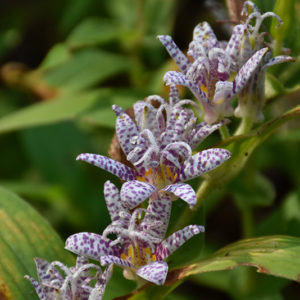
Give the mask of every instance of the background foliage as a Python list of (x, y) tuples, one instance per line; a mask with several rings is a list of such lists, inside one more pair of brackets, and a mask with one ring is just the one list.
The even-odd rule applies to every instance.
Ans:
[[(0, 12), (0, 196), (0, 243), (2, 256), (0, 260), (0, 295), (8, 296), (14, 288), (5, 284), (18, 277), (25, 300), (34, 298), (31, 285), (21, 278), (27, 273), (36, 277), (32, 257), (39, 256), (49, 260), (60, 259), (67, 263), (73, 260), (62, 246), (49, 250), (52, 241), (59, 239), (54, 231), (31, 207), (35, 208), (47, 220), (63, 239), (78, 231), (102, 232), (109, 220), (103, 196), (103, 184), (107, 179), (119, 184), (114, 177), (103, 171), (75, 161), (76, 155), (82, 152), (98, 153), (106, 155), (113, 135), (115, 118), (111, 110), (112, 103), (128, 108), (135, 102), (151, 94), (168, 95), (162, 81), (164, 72), (175, 67), (156, 38), (157, 34), (171, 34), (182, 49), (186, 49), (192, 37), (193, 26), (204, 19), (211, 24), (220, 39), (227, 39), (230, 34), (227, 23), (214, 21), (228, 19), (223, 1), (96, 0), (40, 1), (33, 0), (23, 1), (2, 1)], [(228, 182), (225, 188), (212, 190), (202, 206), (200, 215), (194, 216), (195, 222), (206, 225), (205, 243), (200, 245), (192, 240), (174, 254), (171, 266), (178, 267), (193, 259), (209, 258), (215, 251), (242, 238), (281, 234), (300, 238), (300, 201), (299, 144), (300, 134), (297, 110), (273, 123), (264, 131), (261, 127), (250, 136), (234, 144), (233, 150), (250, 156), (239, 176)], [(199, 295), (204, 299), (296, 299), (300, 291), (298, 283), (256, 273), (254, 269), (241, 266), (231, 271), (226, 270), (236, 265), (230, 263), (215, 272), (193, 275), (170, 294), (168, 299), (198, 299)], [(267, 77), (266, 90), (268, 104), (265, 114), (268, 121), (299, 105), (300, 74), (299, 61), (300, 1), (264, 1), (256, 1), (261, 11), (275, 10), (283, 19), (284, 25), (279, 31), (272, 22), (266, 22), (275, 39), (275, 52), (283, 46), (289, 48), (297, 62), (273, 67)], [(115, 268), (114, 276), (107, 289), (105, 300), (130, 292), (136, 285), (123, 279), (120, 271)], [(174, 203), (172, 221), (174, 227), (185, 204), (179, 201)], [(217, 132), (204, 143), (203, 147), (214, 145), (220, 140)], [(292, 238), (283, 242), (299, 251), (299, 245)], [(32, 246), (26, 235), (36, 236)], [(20, 254), (20, 245), (28, 245), (28, 249)], [(8, 270), (8, 260), (17, 268)], [(152, 295), (163, 292), (152, 289)], [(29, 206), (15, 194), (25, 199)], [(26, 213), (32, 218), (29, 223)]]

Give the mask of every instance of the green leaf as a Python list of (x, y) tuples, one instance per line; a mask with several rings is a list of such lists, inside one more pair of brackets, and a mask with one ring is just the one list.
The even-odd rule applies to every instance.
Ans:
[(68, 38), (66, 42), (69, 47), (74, 48), (82, 47), (87, 46), (100, 45), (113, 40), (117, 38), (120, 34), (120, 29), (116, 23), (109, 19), (92, 18), (88, 18), (79, 24), (71, 33)]
[(271, 205), (275, 197), (275, 192), (274, 187), (270, 181), (264, 176), (258, 172), (253, 173), (249, 177), (249, 172), (245, 171), (247, 172), (242, 172), (244, 176), (239, 176), (234, 179), (229, 185), (229, 189), (233, 194), (236, 200), (240, 205), (245, 207), (258, 205), (261, 206), (266, 206)]
[(1, 288), (0, 299), (37, 299), (33, 288), (29, 282), (24, 279), (24, 275), (28, 274), (33, 277), (37, 278), (35, 265), (33, 259), (35, 257), (43, 258), (49, 261), (59, 260), (71, 266), (74, 262), (73, 257), (64, 249), (64, 245), (60, 238), (46, 221), (29, 205), (16, 195), (5, 189), (0, 186), (0, 226), (1, 230), (0, 241), (1, 256), (0, 265), (0, 284)]
[(288, 236), (279, 236), (270, 236), (247, 239), (231, 244), (221, 249), (208, 258), (197, 263), (181, 268), (173, 270), (168, 274), (168, 282), (172, 283), (191, 275), (215, 271), (226, 270), (234, 268), (238, 266), (249, 266), (256, 267), (258, 272), (273, 275), (280, 277), (286, 278), (291, 280), (300, 281), (300, 262), (298, 258), (300, 249), (300, 238)]
[(51, 48), (44, 59), (39, 68), (43, 70), (55, 67), (60, 64), (66, 61), (71, 57), (71, 53), (65, 44), (61, 43), (62, 44), (57, 44)]
[(296, 235), (299, 233), (300, 219), (299, 211), (300, 209), (300, 191), (296, 191), (291, 193), (286, 197), (281, 205), (273, 210), (256, 228), (256, 234), (259, 235), (272, 234), (276, 233), (283, 234)]
[(115, 128), (116, 117), (112, 109), (112, 105), (115, 104), (120, 106), (125, 109), (132, 107), (135, 102), (144, 98), (148, 95), (147, 91), (128, 89), (114, 89), (111, 94), (111, 96), (107, 98), (105, 102), (105, 106), (93, 109), (93, 110), (83, 115), (80, 120), (86, 122), (95, 126), (105, 127), (113, 129)]
[(127, 58), (120, 55), (113, 54), (99, 50), (93, 49), (84, 49), (73, 54), (68, 60), (45, 73), (43, 79), (46, 83), (52, 87), (60, 88), (63, 91), (78, 91), (92, 86), (102, 82), (111, 76), (118, 74), (130, 68), (130, 64)]
[(12, 113), (0, 119), (0, 134), (15, 130), (41, 125), (49, 124), (72, 119), (89, 109), (97, 102), (106, 99), (109, 94), (109, 90), (105, 89), (100, 90), (95, 90), (87, 92), (63, 95), (55, 99), (49, 100), (45, 102), (34, 104), (18, 111)]

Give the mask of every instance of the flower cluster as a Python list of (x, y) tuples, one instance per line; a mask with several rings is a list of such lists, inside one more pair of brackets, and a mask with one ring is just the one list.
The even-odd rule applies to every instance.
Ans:
[[(202, 140), (225, 123), (224, 121), (209, 125), (203, 121), (199, 123), (192, 109), (184, 106), (195, 104), (190, 100), (181, 100), (175, 86), (171, 86), (169, 102), (157, 95), (151, 96), (142, 101), (138, 101), (134, 106), (135, 121), (119, 107), (114, 105), (113, 109), (117, 116), (116, 127), (116, 133), (121, 147), (131, 167), (101, 155), (84, 153), (79, 155), (76, 159), (84, 161), (110, 172), (126, 182), (122, 185), (120, 192), (110, 181), (105, 183), (104, 192), (107, 206), (112, 222), (104, 231), (102, 235), (91, 233), (78, 233), (68, 238), (66, 242), (66, 248), (76, 254), (99, 261), (103, 267), (109, 264), (119, 265), (124, 268), (124, 276), (129, 279), (144, 280), (160, 285), (164, 284), (168, 272), (167, 257), (190, 238), (204, 231), (204, 227), (197, 225), (189, 225), (165, 238), (166, 231), (168, 227), (172, 201), (179, 197), (192, 207), (196, 204), (196, 194), (192, 187), (184, 182), (188, 180), (199, 176), (219, 166), (231, 156), (226, 149), (212, 148), (193, 154), (193, 150), (199, 145)], [(117, 236), (115, 240), (109, 239), (111, 235)], [(143, 202), (148, 199), (148, 204)]]
[[(273, 17), (277, 19), (280, 26), (282, 20), (275, 14), (271, 12), (261, 14), (256, 6), (250, 1), (245, 1), (242, 13), (248, 16), (245, 23), (237, 25), (233, 28), (233, 32), (228, 42), (218, 41), (213, 31), (207, 22), (200, 23), (195, 27), (193, 35), (193, 41), (190, 43), (187, 54), (193, 59), (193, 63), (184, 55), (175, 43), (170, 36), (160, 36), (158, 37), (179, 68), (181, 72), (170, 71), (165, 74), (164, 80), (167, 85), (171, 84), (187, 86), (202, 105), (205, 111), (205, 120), (210, 124), (224, 118), (232, 115), (234, 111), (230, 103), (234, 96), (239, 95), (239, 104), (235, 111), (235, 115), (242, 118), (247, 117), (252, 117), (256, 122), (263, 118), (262, 112), (264, 93), (264, 74), (267, 67), (284, 62), (293, 61), (294, 59), (288, 56), (279, 56), (270, 58), (269, 49), (264, 42), (265, 32), (260, 33), (259, 30), (264, 19), (268, 17)], [(236, 74), (233, 81), (229, 80), (232, 71)], [(253, 11), (249, 16), (247, 8), (250, 7)], [(253, 20), (256, 21), (254, 26), (250, 25)]]
[[(170, 71), (165, 74), (164, 81), (170, 87), (168, 101), (157, 95), (150, 96), (143, 100), (136, 102), (133, 107), (134, 117), (132, 118), (121, 108), (114, 104), (113, 109), (117, 117), (115, 130), (117, 138), (127, 162), (126, 164), (98, 154), (82, 153), (77, 158), (107, 171), (120, 178), (123, 183), (120, 190), (108, 180), (104, 186), (105, 199), (111, 222), (101, 235), (87, 232), (77, 233), (67, 238), (65, 248), (78, 256), (76, 267), (70, 269), (58, 262), (49, 263), (40, 259), (36, 259), (39, 283), (27, 275), (41, 299), (101, 299), (114, 265), (122, 267), (124, 276), (142, 283), (148, 281), (158, 285), (163, 285), (167, 277), (168, 269), (167, 258), (190, 238), (204, 231), (204, 227), (199, 225), (189, 225), (166, 237), (173, 201), (180, 198), (193, 208), (197, 201), (196, 193), (186, 181), (200, 176), (218, 167), (230, 158), (230, 152), (224, 149), (212, 148), (197, 152), (198, 146), (207, 136), (226, 125), (228, 120), (223, 118), (234, 114), (231, 102), (234, 96), (239, 96), (239, 104), (235, 111), (235, 115), (242, 118), (250, 116), (256, 120), (260, 118), (262, 104), (256, 102), (262, 92), (262, 79), (266, 67), (293, 59), (287, 56), (269, 57), (269, 48), (265, 47), (264, 34), (259, 32), (262, 21), (267, 17), (274, 17), (280, 22), (279, 17), (272, 13), (261, 14), (252, 2), (246, 0), (243, 13), (247, 14), (248, 8), (253, 10), (244, 23), (234, 27), (232, 35), (228, 42), (218, 41), (209, 24), (205, 22), (197, 25), (187, 53), (193, 59), (192, 63), (179, 49), (170, 36), (162, 36), (158, 37), (178, 66), (180, 71)], [(181, 99), (177, 89), (178, 85), (186, 86), (192, 91), (198, 102), (187, 99)], [(106, 268), (103, 273), (98, 265), (89, 263), (89, 259), (97, 261)], [(204, 122), (198, 121), (201, 110), (199, 104), (204, 108)], [(90, 270), (94, 270), (95, 276), (91, 276)], [(64, 273), (65, 277), (56, 269), (58, 268)], [(256, 22), (252, 25), (254, 18)]]
[[(78, 299), (97, 300), (102, 298), (105, 290), (106, 285), (110, 277), (112, 269), (112, 264), (102, 273), (101, 268), (97, 265), (89, 263), (87, 258), (79, 255), (75, 267), (69, 268), (60, 262), (56, 261), (50, 263), (45, 260), (37, 258), (35, 260), (39, 282), (29, 276), (25, 276), (33, 285), (39, 298), (43, 300), (51, 300), (55, 299), (70, 300)], [(97, 271), (95, 275), (91, 276), (91, 270)], [(95, 283), (91, 284), (94, 279)]]

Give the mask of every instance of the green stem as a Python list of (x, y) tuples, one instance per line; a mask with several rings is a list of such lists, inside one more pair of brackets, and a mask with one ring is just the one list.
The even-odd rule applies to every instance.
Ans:
[(208, 194), (211, 190), (213, 186), (213, 182), (207, 179), (203, 181), (202, 182), (196, 193), (197, 199), (196, 205), (191, 210), (188, 206), (185, 210), (181, 215), (178, 222), (176, 224), (174, 231), (181, 229), (185, 226), (189, 224), (191, 219), (195, 216), (198, 211), (199, 207), (202, 205), (203, 201)]
[(227, 126), (225, 125), (224, 125), (220, 127), (219, 131), (221, 135), (222, 139), (223, 140), (224, 140), (230, 137), (230, 134)]
[(240, 124), (236, 132), (235, 131), (235, 135), (240, 135), (248, 133), (251, 129), (253, 124), (253, 119), (249, 117), (246, 117), (242, 119)]
[(242, 206), (244, 207), (240, 207), (240, 211), (242, 220), (242, 222), (243, 238), (248, 238), (253, 236), (253, 230), (254, 226), (253, 221), (253, 212), (251, 207), (247, 206)]

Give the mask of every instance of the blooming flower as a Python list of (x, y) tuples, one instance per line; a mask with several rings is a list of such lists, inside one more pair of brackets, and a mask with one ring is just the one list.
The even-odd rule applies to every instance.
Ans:
[[(191, 237), (205, 230), (202, 226), (194, 225), (190, 225), (174, 233), (166, 239), (163, 240), (168, 223), (171, 205), (171, 199), (166, 195), (157, 201), (150, 202), (147, 209), (137, 208), (131, 213), (126, 205), (126, 201), (120, 195), (117, 188), (111, 183), (108, 180), (105, 184), (105, 198), (112, 222), (104, 231), (102, 236), (94, 233), (78, 233), (69, 237), (66, 242), (66, 249), (82, 256), (99, 261), (103, 265), (115, 264), (124, 268), (124, 276), (129, 279), (141, 279), (152, 282), (158, 285), (164, 284), (168, 271), (168, 265), (164, 260)], [(118, 237), (114, 240), (110, 240), (107, 236), (113, 233)]]
[[(228, 150), (215, 148), (204, 150), (192, 155), (192, 150), (196, 148), (204, 138), (223, 125), (224, 121), (211, 125), (204, 122), (197, 124), (193, 111), (182, 106), (188, 104), (195, 104), (190, 100), (180, 100), (175, 86), (171, 86), (170, 99), (169, 103), (159, 96), (150, 96), (144, 101), (138, 101), (134, 106), (136, 124), (120, 107), (114, 105), (113, 108), (117, 116), (116, 127), (116, 132), (120, 145), (128, 160), (133, 164), (134, 168), (129, 167), (119, 162), (100, 155), (84, 153), (79, 155), (77, 159), (82, 160), (108, 171), (117, 176), (121, 179), (127, 181), (122, 187), (121, 193), (131, 209), (137, 206), (146, 199), (158, 191), (171, 193), (187, 202), (192, 207), (196, 202), (196, 195), (191, 186), (183, 182), (201, 175), (217, 167), (230, 157)], [(156, 108), (152, 105), (153, 101), (159, 102), (160, 106)]]
[[(232, 35), (228, 43), (224, 42), (219, 42), (210, 26), (207, 22), (200, 23), (195, 27), (193, 35), (193, 41), (189, 44), (188, 55), (195, 59), (191, 63), (188, 58), (181, 52), (170, 36), (158, 36), (163, 45), (179, 67), (180, 72), (170, 71), (165, 74), (164, 80), (167, 85), (171, 84), (187, 86), (201, 103), (205, 111), (205, 120), (209, 123), (213, 123), (217, 120), (233, 114), (233, 110), (230, 104), (231, 99), (245, 90), (246, 98), (251, 94), (261, 91), (264, 83), (263, 78), (264, 70), (269, 66), (280, 63), (293, 60), (290, 56), (279, 56), (269, 59), (269, 53), (266, 55), (268, 48), (264, 48), (264, 34), (259, 33), (259, 29), (262, 22), (266, 17), (274, 17), (281, 23), (280, 17), (271, 12), (261, 15), (256, 6), (250, 1), (245, 1), (243, 13), (247, 14), (247, 6), (251, 6), (254, 11), (248, 18), (245, 24), (241, 24), (234, 27)], [(242, 110), (249, 111), (249, 108), (242, 108), (240, 104), (234, 113), (239, 117), (243, 115)], [(233, 82), (228, 81), (231, 72), (238, 72)], [(255, 17), (256, 21), (255, 26), (251, 26), (250, 23)], [(259, 89), (253, 87), (261, 81)]]
[[(78, 256), (75, 267), (69, 268), (60, 262), (56, 261), (49, 263), (48, 261), (38, 258), (35, 259), (38, 277), (39, 282), (27, 275), (24, 277), (31, 282), (35, 289), (37, 294), (41, 300), (51, 300), (55, 299), (60, 300), (102, 300), (106, 285), (112, 273), (112, 265), (110, 266), (102, 273), (100, 267), (94, 264), (90, 264), (87, 259), (82, 256)], [(92, 269), (97, 271), (96, 276), (90, 276), (90, 270)], [(96, 279), (96, 283), (91, 286), (91, 281)]]
[[(267, 12), (262, 15), (255, 4), (250, 1), (245, 1), (242, 13), (243, 14), (248, 16), (244, 24), (241, 24), (234, 27), (232, 35), (227, 47), (231, 57), (235, 62), (237, 70), (244, 64), (246, 60), (256, 52), (263, 48), (266, 43), (265, 40), (266, 32), (259, 32), (262, 23), (266, 18), (271, 17), (277, 19), (279, 28), (282, 22), (279, 16), (272, 12)], [(265, 72), (268, 67), (281, 63), (294, 61), (293, 57), (282, 55), (271, 57), (269, 52), (259, 64), (244, 87), (240, 90), (238, 106), (235, 110), (235, 116), (243, 118), (250, 118), (256, 121), (262, 121), (264, 117), (263, 116), (262, 110), (264, 103), (264, 82)], [(249, 7), (252, 9), (252, 13), (248, 14), (247, 8)], [(255, 24), (251, 25), (252, 20), (255, 20)], [(272, 45), (268, 45), (271, 49)]]
[(230, 105), (231, 100), (245, 85), (252, 74), (259, 64), (268, 49), (264, 48), (254, 54), (244, 65), (237, 74), (233, 82), (228, 81), (234, 62), (229, 54), (224, 48), (224, 43), (219, 44), (211, 28), (208, 23), (204, 22), (195, 26), (193, 40), (189, 46), (188, 54), (193, 57), (194, 61), (192, 64), (185, 55), (180, 50), (170, 36), (157, 36), (160, 40), (170, 55), (176, 62), (181, 72), (170, 71), (165, 74), (164, 80), (167, 85), (173, 84), (186, 86), (190, 89), (203, 106), (205, 113), (205, 121), (209, 123), (214, 123), (220, 118), (232, 115), (233, 111)]

